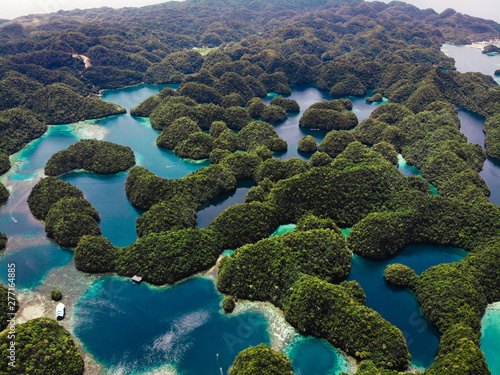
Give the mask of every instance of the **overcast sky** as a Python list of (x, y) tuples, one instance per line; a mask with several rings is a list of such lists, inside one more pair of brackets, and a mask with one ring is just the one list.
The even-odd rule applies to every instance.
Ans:
[[(106, 6), (115, 8), (126, 7), (137, 7), (154, 4), (162, 3), (162, 0), (1, 0), (0, 18), (7, 19), (12, 19), (23, 15), (39, 13), (47, 13), (54, 12), (61, 9), (68, 10), (79, 8), (84, 9)], [(422, 9), (432, 8), (439, 13), (447, 8), (452, 8), (459, 12), (483, 18), (490, 19), (500, 22), (500, 0), (406, 0), (406, 2), (414, 5)], [(391, 0), (382, 0), (387, 3)]]

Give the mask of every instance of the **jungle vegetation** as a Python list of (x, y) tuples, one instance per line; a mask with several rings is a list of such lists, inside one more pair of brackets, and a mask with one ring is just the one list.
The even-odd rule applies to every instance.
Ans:
[(87, 171), (99, 174), (112, 174), (127, 170), (135, 164), (135, 157), (133, 151), (128, 147), (109, 142), (92, 139), (85, 139), (77, 142), (66, 149), (53, 154), (47, 162), (44, 171), (47, 176), (56, 176), (78, 169), (83, 169)]
[(6, 246), (6, 242), (7, 244), (8, 239), (6, 235), (4, 233), (0, 232), (0, 250), (3, 250)]
[(10, 194), (8, 190), (3, 183), (0, 182), (0, 203), (2, 203), (6, 201), (10, 195)]
[(100, 228), (98, 223), (99, 219), (99, 214), (83, 196), (82, 191), (67, 182), (52, 177), (44, 177), (33, 188), (28, 197), (28, 205), (33, 215), (40, 220), (45, 220), (45, 230), (48, 236), (52, 238), (59, 244), (64, 247), (75, 247), (83, 235), (92, 235), (96, 236), (101, 234)]
[(73, 340), (68, 331), (57, 323), (54, 319), (46, 318), (31, 319), (25, 323), (16, 325), (16, 366), (8, 366), (8, 350), (10, 342), (8, 335), (8, 331), (0, 335), (0, 349), (2, 356), (0, 360), (0, 366), (5, 374), (17, 374), (21, 373), (30, 374), (40, 374), (55, 375), (59, 374), (78, 375), (83, 374), (84, 368), (84, 362)]
[(9, 170), (11, 166), (10, 160), (8, 156), (4, 153), (0, 152), (0, 175), (3, 174)]
[(287, 375), (293, 375), (293, 372), (291, 362), (286, 355), (276, 351), (264, 344), (261, 344), (254, 347), (250, 347), (239, 353), (229, 371), (229, 375), (250, 375), (259, 373), (262, 374)]
[[(96, 9), (48, 14), (35, 18), (28, 16), (0, 25), (0, 86), (1, 110), (28, 109), (43, 125), (78, 121), (124, 112), (122, 108), (102, 101), (95, 95), (101, 89), (122, 87), (142, 82), (182, 84), (179, 90), (181, 96), (192, 98), (199, 104), (212, 104), (228, 109), (238, 107), (253, 97), (264, 97), (268, 91), (288, 96), (290, 92), (289, 84), (314, 84), (336, 96), (363, 96), (366, 90), (373, 90), (395, 102), (417, 106), (423, 101), (435, 101), (443, 98), (488, 117), (498, 111), (497, 101), (499, 93), (493, 80), (478, 73), (456, 73), (452, 60), (438, 50), (444, 42), (461, 44), (498, 37), (500, 28), (497, 23), (464, 15), (449, 9), (439, 14), (429, 9), (421, 10), (406, 4), (378, 4), (353, 1), (296, 1), (286, 5), (287, 11), (283, 13), (280, 5), (259, 0), (256, 7), (237, 1), (227, 1), (215, 15), (210, 10), (217, 3), (190, 1), (181, 4), (169, 3), (130, 10)], [(293, 102), (277, 98), (271, 105), (279, 105), (288, 112), (298, 111)], [(14, 137), (21, 146), (41, 135), (34, 131), (27, 135)], [(192, 48), (202, 46), (214, 48), (207, 56), (202, 56)], [(79, 55), (88, 57), (91, 65), (86, 67)], [(320, 124), (330, 123), (324, 112)], [(242, 121), (229, 127), (241, 128)], [(8, 154), (16, 151), (11, 150), (1, 149)], [(32, 121), (25, 126), (33, 129)], [(252, 23), (247, 17), (252, 14)]]

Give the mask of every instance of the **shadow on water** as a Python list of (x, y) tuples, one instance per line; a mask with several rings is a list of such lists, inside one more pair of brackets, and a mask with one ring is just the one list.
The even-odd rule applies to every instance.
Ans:
[(207, 204), (203, 205), (198, 211), (197, 216), (197, 228), (203, 228), (208, 227), (215, 218), (226, 209), (232, 205), (244, 203), (246, 195), (251, 188), (255, 186), (255, 182), (252, 180), (246, 180), (237, 182), (237, 187), (234, 192), (223, 194), (213, 199)]

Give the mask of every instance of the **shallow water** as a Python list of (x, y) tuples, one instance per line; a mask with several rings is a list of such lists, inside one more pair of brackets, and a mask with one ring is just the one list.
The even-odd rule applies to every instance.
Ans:
[(283, 224), (285, 225), (281, 225), (269, 236), (272, 237), (273, 237), (281, 235), (294, 230), (296, 228), (296, 224)]
[(492, 375), (500, 375), (500, 361), (498, 355), (500, 351), (500, 303), (495, 303), (488, 307), (482, 319), (481, 335), (481, 348), (485, 355), (485, 357)]
[[(26, 247), (11, 253), (6, 254), (0, 258), (0, 269), (7, 270), (7, 264), (15, 264), (16, 273), (15, 274), (15, 284), (17, 289), (22, 290), (30, 290), (38, 286), (43, 282), (45, 277), (54, 269), (70, 263), (73, 257), (73, 251), (68, 249), (62, 249), (56, 244), (46, 240), (44, 244)], [(7, 272), (0, 272), (0, 282), (5, 285), (7, 282)]]

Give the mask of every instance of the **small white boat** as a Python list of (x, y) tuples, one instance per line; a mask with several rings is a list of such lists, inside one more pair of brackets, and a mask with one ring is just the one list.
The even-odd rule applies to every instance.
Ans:
[(65, 312), (65, 306), (63, 303), (59, 303), (56, 308), (56, 320), (61, 320), (64, 318)]
[(142, 279), (142, 277), (136, 275), (132, 277), (132, 281), (134, 281), (136, 283), (141, 283)]

